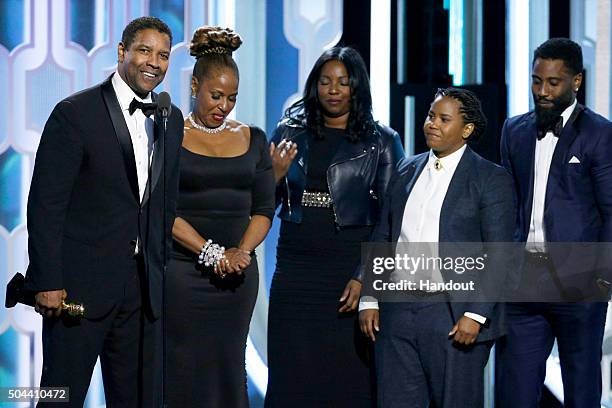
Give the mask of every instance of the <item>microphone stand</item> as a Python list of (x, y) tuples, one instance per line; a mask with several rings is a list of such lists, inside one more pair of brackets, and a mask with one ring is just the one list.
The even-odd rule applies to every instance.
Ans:
[(166, 92), (161, 92), (158, 98), (158, 108), (162, 121), (162, 135), (163, 139), (161, 144), (162, 152), (162, 201), (162, 224), (163, 242), (162, 254), (163, 258), (162, 263), (162, 307), (160, 319), (161, 320), (162, 348), (162, 366), (161, 403), (163, 408), (167, 407), (167, 394), (166, 390), (167, 366), (167, 358), (166, 353), (167, 347), (166, 342), (167, 334), (166, 315), (167, 291), (166, 286), (167, 272), (168, 242), (168, 228), (167, 224), (168, 220), (167, 195), (167, 155), (166, 151), (167, 145), (167, 123), (172, 107), (170, 97)]
[(167, 263), (167, 194), (167, 181), (166, 174), (167, 160), (166, 149), (167, 145), (166, 141), (168, 114), (168, 109), (162, 108), (162, 123), (163, 127), (162, 138), (163, 161), (162, 176), (163, 181), (162, 186), (163, 205), (162, 209), (163, 219), (163, 248), (162, 252), (163, 256), (162, 281), (162, 309), (161, 314), (162, 336), (162, 407), (167, 408), (166, 391), (167, 368), (166, 357), (166, 328), (166, 285)]

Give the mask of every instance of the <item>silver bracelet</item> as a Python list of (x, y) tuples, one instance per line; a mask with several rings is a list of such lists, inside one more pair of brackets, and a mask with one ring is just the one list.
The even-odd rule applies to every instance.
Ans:
[(201, 265), (202, 264), (204, 263), (204, 260), (207, 249), (209, 248), (212, 243), (212, 240), (210, 239), (206, 241), (202, 248), (198, 257), (197, 263)]
[(225, 248), (215, 243), (211, 243), (207, 248), (204, 253), (203, 258), (203, 263), (206, 267), (215, 265), (221, 261), (224, 257)]

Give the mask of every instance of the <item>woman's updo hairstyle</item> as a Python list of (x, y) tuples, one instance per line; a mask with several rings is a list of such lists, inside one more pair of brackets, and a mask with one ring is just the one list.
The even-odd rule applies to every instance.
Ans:
[(196, 57), (196, 63), (193, 70), (193, 76), (198, 79), (204, 78), (210, 78), (224, 69), (229, 68), (233, 70), (237, 78), (239, 77), (238, 67), (232, 57), (232, 53), (242, 45), (242, 38), (230, 28), (224, 28), (217, 26), (204, 26), (197, 29), (194, 33), (190, 46), (190, 55)]

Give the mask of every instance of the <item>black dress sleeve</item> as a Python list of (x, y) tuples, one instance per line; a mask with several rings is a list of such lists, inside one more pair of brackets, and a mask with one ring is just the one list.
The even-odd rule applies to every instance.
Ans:
[(275, 185), (271, 159), (269, 153), (267, 139), (265, 133), (259, 128), (255, 127), (251, 127), (251, 143), (254, 143), (258, 153), (258, 161), (256, 165), (256, 170), (252, 190), (252, 203), (251, 216), (256, 215), (262, 215), (267, 217), (273, 219), (275, 208)]

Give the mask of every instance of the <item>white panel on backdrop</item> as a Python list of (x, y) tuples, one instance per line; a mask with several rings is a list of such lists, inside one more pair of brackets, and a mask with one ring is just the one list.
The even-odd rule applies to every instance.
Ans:
[(594, 96), (594, 110), (610, 120), (610, 100), (611, 88), (612, 66), (611, 62), (612, 46), (612, 32), (611, 28), (612, 14), (612, 0), (598, 0), (596, 7), (597, 33), (596, 31), (597, 41), (595, 52), (596, 57), (594, 82), (597, 84), (597, 92)]
[(342, 35), (343, 7), (342, 0), (284, 0), (283, 4), (284, 10), (284, 32), (288, 42), (299, 51), (298, 84), (298, 91), (287, 99), (284, 109), (301, 97), (306, 79), (313, 65), (324, 49), (332, 47), (338, 42)]
[(389, 27), (391, 26), (391, 0), (371, 0), (370, 63), (370, 75), (373, 111), (374, 118), (384, 124), (389, 126), (390, 112), (390, 33)]
[(530, 68), (529, 59), (530, 61), (529, 50), (524, 44), (529, 44), (529, 27), (525, 27), (525, 23), (530, 21), (529, 14), (529, 0), (508, 0), (506, 3), (506, 18), (507, 36), (506, 59), (506, 75), (508, 87), (508, 117), (524, 113), (529, 110)]
[(8, 112), (8, 119), (12, 121), (12, 126), (8, 126), (12, 131), (10, 136), (12, 148), (21, 153), (34, 153), (38, 146), (40, 135), (40, 129), (33, 129), (27, 121), (27, 107), (32, 101), (27, 100), (27, 88), (26, 73), (42, 66), (48, 55), (49, 28), (48, 24), (49, 18), (48, 2), (35, 2), (26, 0), (25, 27), (25, 42), (13, 50), (11, 55), (12, 77), (8, 79), (13, 85), (14, 90), (9, 96), (12, 100), (12, 111)]

